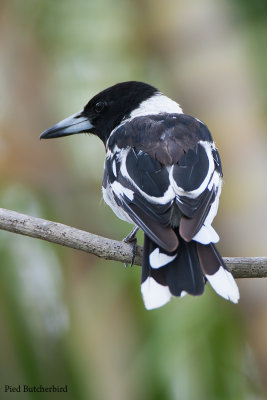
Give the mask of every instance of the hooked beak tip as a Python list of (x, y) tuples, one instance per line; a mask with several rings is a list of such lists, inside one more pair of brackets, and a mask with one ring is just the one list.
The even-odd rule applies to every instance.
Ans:
[(82, 115), (82, 112), (79, 112), (61, 121), (45, 131), (40, 135), (40, 139), (47, 139), (61, 137), (85, 132), (89, 132), (93, 127), (90, 121), (87, 117)]

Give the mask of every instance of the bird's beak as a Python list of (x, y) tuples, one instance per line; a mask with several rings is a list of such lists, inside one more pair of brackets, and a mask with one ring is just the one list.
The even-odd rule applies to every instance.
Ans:
[(59, 122), (50, 128), (45, 131), (40, 135), (40, 139), (47, 139), (61, 137), (79, 133), (89, 132), (92, 130), (93, 126), (88, 118), (81, 112), (73, 115)]

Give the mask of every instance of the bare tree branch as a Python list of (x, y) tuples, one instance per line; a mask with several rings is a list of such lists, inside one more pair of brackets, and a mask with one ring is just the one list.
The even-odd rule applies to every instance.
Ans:
[[(59, 223), (30, 216), (5, 209), (0, 208), (0, 229), (44, 240), (87, 252), (108, 260), (114, 260), (126, 263), (130, 263), (131, 257), (131, 246), (126, 243), (106, 238), (90, 233)], [(260, 278), (267, 277), (267, 257), (242, 258), (238, 257), (232, 258), (226, 257), (224, 260), (228, 268), (233, 274), (235, 278)], [(141, 265), (142, 255), (142, 247), (138, 245), (135, 260), (135, 265)]]

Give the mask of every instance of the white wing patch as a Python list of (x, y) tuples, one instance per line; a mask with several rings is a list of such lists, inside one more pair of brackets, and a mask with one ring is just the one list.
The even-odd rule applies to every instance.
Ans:
[(116, 161), (114, 160), (113, 159), (112, 166), (112, 170), (115, 177), (117, 177), (116, 165)]
[(209, 168), (206, 177), (198, 188), (191, 191), (186, 191), (182, 188), (178, 186), (174, 178), (173, 177), (173, 166), (171, 169), (169, 176), (171, 184), (177, 196), (186, 196), (186, 197), (194, 199), (198, 197), (207, 187), (211, 190), (208, 186), (212, 180), (213, 182), (214, 177), (214, 173), (215, 167), (214, 160), (212, 154), (213, 144), (209, 142), (205, 141), (199, 141), (198, 144), (200, 144), (205, 150), (208, 158), (209, 164)]
[[(211, 206), (208, 214), (202, 226), (195, 236), (191, 239), (203, 244), (215, 243), (219, 242), (220, 238), (216, 231), (214, 229), (211, 225), (215, 216), (216, 216), (219, 204), (219, 199), (221, 191), (222, 181), (222, 180), (217, 172), (215, 171), (213, 176), (216, 178), (212, 179), (215, 183), (217, 188), (218, 188), (216, 196), (214, 201)], [(208, 188), (211, 190), (212, 186), (211, 188)]]
[(207, 226), (212, 224), (213, 220), (217, 213), (219, 204), (219, 197), (220, 197), (222, 181), (220, 177), (220, 180), (217, 187), (218, 187), (218, 190), (214, 201), (211, 206), (208, 214), (203, 224)]
[(126, 196), (129, 200), (133, 200), (134, 194), (135, 193), (131, 190), (122, 186), (118, 181), (114, 181), (111, 185), (112, 189), (117, 196), (118, 197)]
[(129, 175), (126, 166), (126, 160), (128, 152), (128, 150), (122, 150), (121, 153), (124, 152), (124, 154), (119, 156), (118, 159), (120, 159), (121, 163), (120, 167), (120, 171), (124, 178), (126, 178), (137, 190), (145, 199), (149, 201), (153, 204), (166, 204), (173, 200), (175, 198), (175, 194), (173, 189), (171, 185), (169, 185), (169, 186), (165, 193), (161, 197), (157, 197), (149, 195), (138, 186), (135, 182)]

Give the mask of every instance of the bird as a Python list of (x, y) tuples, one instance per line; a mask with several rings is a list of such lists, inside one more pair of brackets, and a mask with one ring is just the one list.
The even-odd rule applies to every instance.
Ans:
[(81, 111), (52, 126), (41, 134), (40, 139), (57, 138), (75, 134), (88, 133), (98, 136), (105, 146), (106, 152), (102, 185), (102, 193), (104, 200), (116, 215), (120, 219), (134, 225), (133, 234), (128, 235), (129, 242), (134, 239), (137, 229), (141, 229), (144, 233), (141, 285), (141, 291), (145, 308), (151, 310), (165, 305), (173, 297), (183, 297), (188, 294), (195, 296), (203, 294), (207, 281), (218, 295), (237, 304), (240, 296), (237, 285), (231, 273), (227, 268), (215, 245), (220, 239), (212, 224), (218, 208), (223, 176), (220, 156), (207, 125), (200, 120), (184, 113), (180, 105), (150, 84), (137, 81), (127, 81), (110, 86), (94, 96)]

